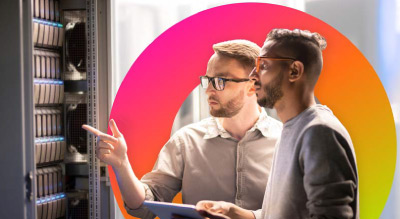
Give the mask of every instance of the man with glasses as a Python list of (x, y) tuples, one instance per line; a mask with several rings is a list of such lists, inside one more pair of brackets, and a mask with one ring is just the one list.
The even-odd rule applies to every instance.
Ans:
[(226, 202), (201, 201), (197, 205), (197, 209), (203, 214), (211, 218), (261, 218), (265, 219), (320, 218), (359, 218), (358, 195), (358, 178), (355, 154), (350, 136), (345, 128), (328, 107), (316, 103), (314, 95), (314, 89), (322, 69), (323, 62), (322, 51), (326, 46), (326, 41), (320, 34), (300, 30), (274, 29), (269, 34), (256, 62), (256, 67), (249, 77), (255, 82), (258, 103), (262, 106), (276, 109), (279, 117), (284, 124), (281, 137), (276, 149), (269, 179), (264, 198), (262, 210), (250, 211)]
[(242, 40), (233, 40), (213, 45), (214, 53), (208, 62), (206, 75), (200, 77), (201, 86), (206, 90), (211, 117), (185, 127), (177, 131), (163, 147), (152, 171), (148, 173), (139, 181), (133, 172), (126, 154), (126, 143), (113, 120), (109, 123), (114, 136), (107, 135), (89, 126), (82, 127), (98, 136), (98, 148), (97, 154), (100, 159), (113, 166), (128, 213), (134, 216), (144, 218), (152, 218), (155, 216), (141, 205), (144, 200), (171, 202), (176, 194), (181, 191), (183, 203), (194, 204), (201, 200), (221, 200), (233, 203), (243, 208), (255, 210), (261, 208), (265, 189), (272, 162), (274, 147), (282, 128), (282, 123), (268, 116), (263, 108), (259, 107), (253, 84), (249, 79), (249, 75), (255, 65), (255, 60), (259, 53), (260, 47), (250, 41)]

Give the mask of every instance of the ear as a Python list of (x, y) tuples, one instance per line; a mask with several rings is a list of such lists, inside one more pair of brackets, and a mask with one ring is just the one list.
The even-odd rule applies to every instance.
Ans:
[(302, 62), (296, 60), (290, 65), (289, 80), (290, 82), (294, 82), (298, 80), (303, 76), (304, 72), (304, 66)]
[(249, 76), (250, 82), (249, 80), (247, 87), (246, 85), (247, 96), (249, 96), (249, 97), (255, 94), (256, 93), (255, 90), (255, 86), (254, 86), (256, 79), (255, 81), (255, 77), (256, 71), (255, 73), (256, 68), (255, 67), (248, 70), (250, 70)]
[(247, 91), (247, 96), (249, 96), (249, 97), (255, 94), (255, 92), (256, 94), (254, 85), (255, 81), (253, 80), (252, 80), (247, 83), (250, 84), (246, 87)]

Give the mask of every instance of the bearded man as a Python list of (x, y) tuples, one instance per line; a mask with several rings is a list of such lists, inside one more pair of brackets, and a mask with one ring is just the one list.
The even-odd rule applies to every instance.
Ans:
[(116, 174), (120, 190), (125, 203), (125, 207), (129, 214), (142, 218), (152, 218), (156, 217), (149, 210), (142, 206), (143, 200), (171, 202), (177, 193), (181, 191), (183, 203), (194, 204), (201, 200), (215, 200), (233, 203), (243, 208), (255, 210), (262, 207), (263, 197), (271, 167), (275, 144), (281, 132), (282, 124), (278, 121), (268, 116), (263, 108), (257, 104), (257, 98), (253, 84), (249, 79), (249, 75), (255, 66), (255, 61), (260, 51), (260, 47), (250, 41), (242, 40), (232, 40), (213, 45), (214, 53), (209, 60), (206, 75), (200, 77), (201, 86), (206, 89), (211, 117), (185, 127), (177, 131), (163, 147), (152, 171), (144, 175), (139, 182), (131, 167), (126, 153), (127, 147), (124, 139), (112, 119), (109, 126), (113, 132), (113, 136), (107, 135), (89, 126), (84, 125), (85, 129), (98, 136), (98, 157), (103, 161), (112, 166)]

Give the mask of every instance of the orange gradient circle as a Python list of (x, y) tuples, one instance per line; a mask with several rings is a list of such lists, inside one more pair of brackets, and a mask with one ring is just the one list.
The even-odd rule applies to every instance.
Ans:
[[(385, 205), (392, 185), (396, 159), (396, 138), (395, 127), (390, 105), (384, 89), (375, 71), (357, 48), (345, 37), (336, 30), (320, 20), (300, 11), (281, 6), (258, 3), (241, 3), (212, 8), (192, 16), (178, 23), (159, 36), (141, 55), (132, 66), (120, 87), (112, 108), (111, 117), (116, 121), (128, 144), (128, 155), (134, 171), (139, 179), (152, 169), (160, 150), (169, 138), (173, 121), (181, 105), (189, 94), (199, 83), (199, 76), (205, 74), (208, 59), (213, 53), (212, 44), (233, 39), (248, 39), (262, 46), (268, 32), (273, 28), (304, 29), (319, 33), (325, 37), (328, 44), (327, 49), (323, 51), (324, 61), (323, 71), (316, 87), (315, 93), (321, 103), (329, 107), (348, 130), (352, 138), (356, 153), (359, 177), (360, 205), (360, 214), (363, 219), (378, 219)], [(123, 203), (114, 172), (109, 168), (112, 187), (119, 205), (125, 217), (130, 218), (123, 208)]]

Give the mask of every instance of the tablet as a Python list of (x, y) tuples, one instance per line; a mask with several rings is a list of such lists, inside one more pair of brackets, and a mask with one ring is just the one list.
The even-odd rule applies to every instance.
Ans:
[(143, 205), (145, 205), (149, 210), (155, 214), (161, 219), (171, 219), (172, 215), (175, 214), (194, 219), (204, 219), (196, 210), (194, 205), (183, 204), (179, 204), (163, 202), (149, 201), (144, 201)]

